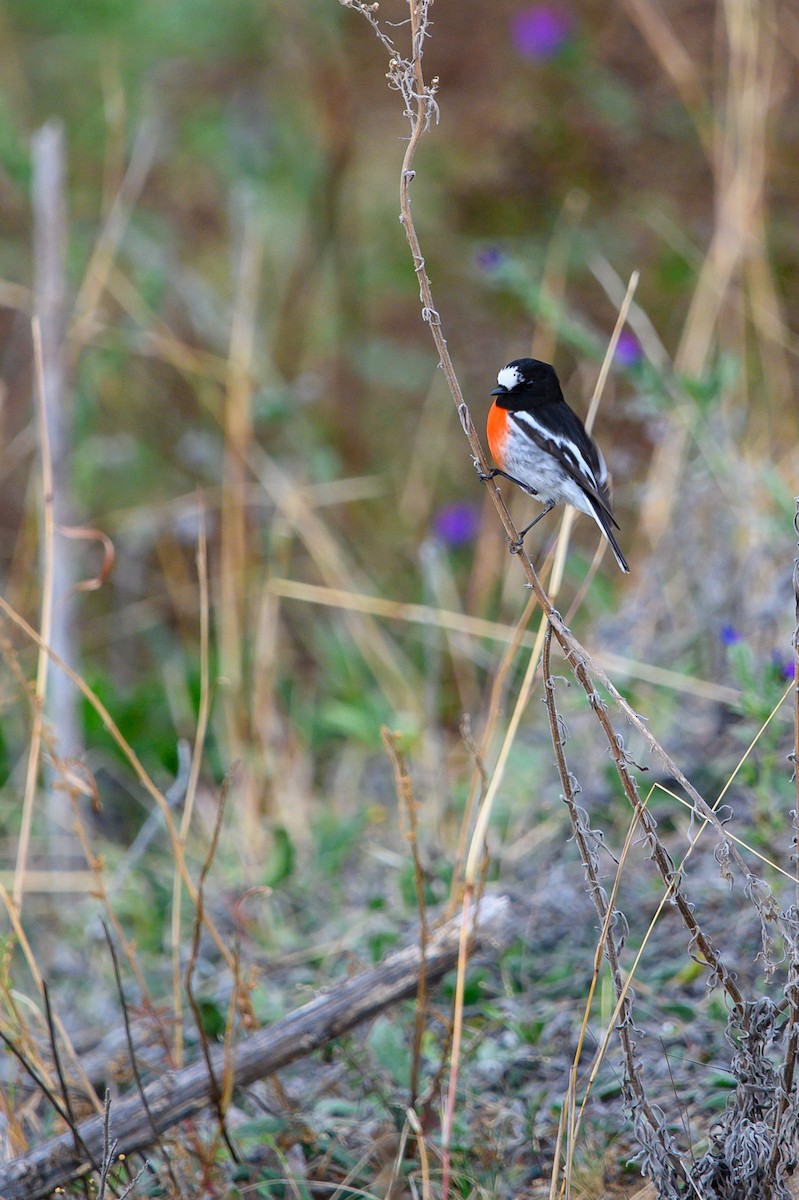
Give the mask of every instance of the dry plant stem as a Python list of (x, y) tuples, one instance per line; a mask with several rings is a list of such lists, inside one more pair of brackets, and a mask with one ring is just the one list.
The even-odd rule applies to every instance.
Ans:
[(469, 951), (469, 939), (468, 935), (471, 907), (474, 896), (474, 885), (467, 880), (464, 886), (460, 921), (461, 927), (458, 952), (450, 1052), (450, 1068), (445, 1110), (443, 1116), (441, 1134), (442, 1168), (442, 1200), (448, 1200), (451, 1174), (451, 1155), (450, 1151), (457, 1093), (457, 1083), (462, 1035), (465, 980)]
[[(208, 1073), (210, 1093), (216, 1112), (221, 1134), (233, 1160), (237, 1163), (241, 1160), (228, 1134), (223, 1103), (223, 1092), (219, 1087), (206, 1034), (203, 1025), (202, 1014), (194, 994), (193, 984), (196, 967), (198, 961), (204, 909), (204, 886), (217, 850), (226, 801), (230, 790), (235, 765), (223, 780), (212, 836), (198, 882), (194, 924), (191, 950), (185, 973), (185, 988), (194, 1019)], [(223, 1074), (227, 1074), (226, 1059), (228, 1048), (227, 1044), (222, 1059)]]
[[(243, 1087), (275, 1073), (288, 1063), (306, 1055), (416, 991), (421, 960), (418, 945), (412, 945), (391, 956), (379, 966), (346, 981), (236, 1046), (232, 1064), (235, 1086)], [(65, 1133), (11, 1162), (0, 1163), (0, 1195), (5, 1200), (39, 1200), (87, 1171), (88, 1163), (75, 1157), (71, 1135)], [(152, 1118), (161, 1133), (207, 1106), (210, 1098), (208, 1067), (203, 1060), (165, 1075), (145, 1089)], [(151, 1144), (152, 1130), (140, 1097), (134, 1094), (119, 1101), (114, 1108), (115, 1133), (120, 1147), (127, 1154)], [(487, 896), (481, 900), (479, 929), (471, 925), (476, 944), (482, 948), (504, 946), (510, 938), (509, 903), (505, 897)], [(456, 964), (460, 937), (459, 923), (456, 919), (431, 932), (426, 961), (428, 983), (436, 982)], [(96, 1158), (103, 1152), (103, 1116), (99, 1115), (79, 1125), (79, 1134)], [(224, 1070), (225, 1049), (212, 1051), (212, 1068), (217, 1075)]]
[[(121, 733), (106, 707), (95, 693), (76, 672), (71, 669), (46, 643), (30, 624), (0, 595), (0, 611), (31, 640), (40, 647), (44, 648), (55, 665), (64, 672), (90, 703), (129, 764), (143, 787), (160, 808), (163, 815), (178, 868), (193, 902), (197, 902), (197, 889), (188, 871), (177, 828), (170, 808), (163, 795), (153, 782), (133, 749)], [(205, 913), (204, 920), (207, 929), (228, 966), (233, 967), (233, 956), (211, 918)]]
[(419, 853), (417, 819), (417, 806), (412, 783), (404, 756), (398, 746), (398, 738), (384, 726), (380, 729), (383, 745), (392, 767), (396, 792), (400, 807), (401, 816), (407, 821), (406, 837), (412, 854), (418, 914), (420, 923), (419, 936), (421, 963), (416, 1003), (413, 1050), (411, 1063), (409, 1108), (414, 1108), (418, 1097), (418, 1090), (422, 1043), (427, 1013), (427, 985), (424, 966), (429, 935), (429, 928), (424, 890), (424, 872)]
[(422, 1175), (422, 1200), (430, 1200), (431, 1194), (430, 1168), (424, 1134), (415, 1111), (409, 1107), (406, 1111), (406, 1117), (413, 1131), (419, 1152), (420, 1164)]
[(559, 1173), (558, 1169), (561, 1157), (561, 1152), (567, 1115), (567, 1106), (562, 1104), (560, 1112), (553, 1159), (554, 1164), (552, 1177), (550, 1183), (549, 1200), (556, 1200), (558, 1193), (557, 1182), (558, 1184)]
[(104, 1200), (108, 1184), (108, 1180), (117, 1143), (111, 1139), (110, 1130), (111, 1093), (107, 1088), (104, 1096), (103, 1119), (103, 1143), (102, 1166), (100, 1176), (98, 1192), (98, 1200)]
[[(31, 142), (35, 267), (35, 311), (41, 322), (41, 354), (44, 383), (41, 400), (49, 445), (52, 518), (55, 526), (72, 525), (72, 473), (73, 411), (64, 343), (67, 302), (67, 282), (66, 139), (62, 122), (51, 120), (36, 132)], [(51, 584), (53, 600), (48, 644), (66, 661), (75, 662), (76, 643), (71, 593), (76, 577), (74, 551), (60, 539), (54, 539), (46, 549), (50, 556)], [(51, 679), (45, 710), (64, 757), (75, 754), (81, 746), (77, 696), (60, 673)], [(51, 787), (48, 791), (46, 806), (51, 825), (49, 836), (57, 856), (63, 845), (63, 831), (69, 827), (69, 804), (65, 796)]]
[(257, 303), (263, 243), (257, 232), (254, 214), (249, 210), (244, 219), (237, 274), (235, 301), (230, 335), (228, 367), (223, 415), (224, 459), (221, 517), (218, 624), (219, 630), (220, 673), (230, 682), (223, 696), (230, 758), (242, 762), (240, 807), (245, 844), (256, 857), (264, 837), (258, 812), (259, 790), (249, 764), (249, 751), (252, 740), (247, 704), (242, 702), (247, 686), (245, 660), (245, 631), (249, 625), (247, 595), (248, 569), (251, 559), (246, 497), (249, 448), (252, 440), (251, 385), (257, 318)]
[[(196, 729), (189, 776), (186, 788), (184, 808), (179, 829), (179, 838), (185, 851), (192, 818), (210, 712), (209, 629), (209, 595), (205, 507), (200, 501), (200, 523), (196, 558), (199, 592), (200, 651), (200, 694)], [(176, 869), (173, 884), (172, 919), (171, 935), (173, 980), (173, 1008), (175, 1019), (174, 1052), (176, 1065), (183, 1065), (183, 1036), (181, 974), (182, 970), (180, 961), (182, 885), (180, 872)]]
[[(41, 459), (42, 485), (42, 572), (40, 630), (44, 645), (50, 644), (53, 601), (53, 554), (54, 532), (52, 468), (47, 420), (45, 414), (45, 383), (42, 348), (41, 325), (37, 316), (31, 322), (33, 345), (34, 372)], [(12, 894), (17, 911), (21, 914), (33, 811), (39, 773), (42, 733), (43, 711), (47, 685), (49, 658), (44, 646), (39, 646), (34, 697), (33, 716), (15, 872)]]
[(485, 753), (492, 743), (500, 712), (500, 706), (508, 676), (516, 657), (519, 646), (523, 643), (527, 627), (537, 602), (535, 596), (530, 596), (527, 601), (492, 680), (491, 693), (480, 746), (469, 736), (462, 735), (473, 756), (474, 762), (467, 801), (462, 819), (453, 867), (450, 905), (454, 911), (462, 884), (461, 867), (469, 844), (469, 832), (472, 827), (472, 818), (476, 797), (479, 793), (479, 812), (485, 802), (489, 779), (485, 764)]
[[(687, 1175), (687, 1166), (670, 1141), (665, 1140), (663, 1126), (649, 1105), (637, 1065), (632, 1037), (632, 1005), (619, 962), (621, 948), (613, 928), (613, 914), (606, 894), (598, 879), (595, 848), (589, 843), (591, 832), (576, 802), (575, 778), (569, 770), (565, 759), (562, 723), (556, 708), (554, 690), (555, 684), (550, 668), (552, 630), (547, 626), (543, 654), (544, 697), (550, 722), (550, 732), (556, 763), (576, 845), (584, 868), (589, 893), (602, 925), (605, 955), (608, 961), (614, 988), (621, 1005), (616, 1026), (624, 1058), (626, 1079), (627, 1101), (640, 1109), (675, 1170)], [(569, 1146), (573, 1146), (573, 1137), (569, 1138)]]

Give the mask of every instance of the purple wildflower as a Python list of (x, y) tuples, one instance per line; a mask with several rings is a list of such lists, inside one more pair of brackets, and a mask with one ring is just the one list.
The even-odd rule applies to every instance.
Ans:
[(628, 330), (623, 330), (620, 335), (617, 344), (614, 357), (618, 365), (624, 368), (637, 365), (641, 361), (642, 355), (641, 346), (633, 333)]
[(569, 41), (572, 30), (572, 19), (562, 8), (547, 4), (538, 4), (523, 8), (515, 13), (511, 21), (511, 37), (514, 48), (521, 57), (537, 61), (549, 61), (556, 57)]
[(433, 524), (436, 533), (441, 540), (453, 547), (464, 545), (473, 539), (477, 531), (479, 523), (479, 511), (475, 505), (462, 502), (456, 502), (442, 507), (435, 515)]
[(742, 639), (741, 634), (732, 624), (724, 624), (721, 628), (719, 634), (720, 640), (722, 644), (729, 647), (738, 644)]
[(789, 658), (785, 658), (780, 652), (775, 650), (772, 654), (772, 662), (774, 667), (780, 678), (787, 680), (793, 679), (795, 675), (795, 661), (793, 657)]
[(493, 272), (503, 264), (505, 257), (504, 253), (500, 247), (496, 246), (487, 246), (480, 250), (476, 257), (476, 262), (479, 269), (485, 272)]

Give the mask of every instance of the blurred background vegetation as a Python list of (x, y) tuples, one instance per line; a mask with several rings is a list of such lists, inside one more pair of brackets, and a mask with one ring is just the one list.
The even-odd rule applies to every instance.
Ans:
[[(398, 172), (407, 128), (368, 25), (333, 0), (166, 0), (162, 2), (7, 0), (0, 4), (0, 358), (3, 378), (0, 537), (1, 594), (37, 628), (41, 601), (39, 440), (32, 397), (31, 332), (36, 237), (31, 139), (48, 120), (63, 122), (67, 169), (65, 394), (70, 524), (103, 531), (114, 542), (115, 568), (97, 589), (54, 598), (72, 612), (70, 662), (100, 697), (160, 788), (175, 779), (181, 739), (193, 742), (203, 684), (197, 550), (201, 525), (208, 535), (210, 719), (188, 851), (202, 861), (223, 775), (238, 762), (218, 861), (222, 907), (253, 884), (277, 889), (250, 932), (271, 950), (330, 922), (340, 932), (358, 911), (414, 911), (413, 880), (379, 736), (382, 723), (402, 731), (418, 785), (431, 902), (446, 897), (472, 766), (460, 721), (482, 735), (496, 666), (527, 595), (476, 477), (419, 309), (418, 291), (398, 217)], [(799, 18), (780, 0), (555, 2), (436, 0), (425, 71), (440, 78), (441, 121), (424, 139), (416, 161), (413, 207), (450, 350), (479, 428), (499, 366), (527, 352), (555, 363), (570, 401), (584, 414), (630, 273), (642, 276), (595, 427), (615, 478), (615, 506), (633, 576), (622, 580), (606, 558), (573, 616), (574, 626), (701, 784), (716, 792), (790, 680), (792, 502), (797, 486), (797, 356), (799, 149)], [(65, 761), (79, 756), (102, 808), (73, 796), (110, 871), (121, 870), (120, 913), (155, 959), (168, 940), (171, 858), (160, 836), (126, 877), (125, 856), (151, 809), (92, 705), (77, 697), (75, 746), (47, 728), (43, 793), (62, 786)], [(74, 811), (36, 804), (28, 869), (39, 873), (24, 908), (40, 962), (78, 992), (77, 964), (99, 972), (105, 943), (85, 935), (84, 857), (70, 832)], [(533, 720), (509, 773), (495, 828), (505, 875), (527, 882), (564, 831), (544, 723)], [(5, 623), (0, 740), (0, 811), (5, 886), (19, 881), (19, 814), (28, 756), (36, 647)], [(779, 723), (773, 742), (739, 779), (739, 806), (765, 841), (786, 831), (774, 801), (790, 798)], [(565, 613), (589, 571), (597, 535), (580, 521), (560, 605)], [(100, 552), (90, 539), (66, 542), (76, 582), (97, 576)], [(599, 749), (581, 750), (590, 793), (603, 805), (606, 765)], [(388, 916), (370, 925), (375, 958), (398, 927)], [(557, 528), (554, 520), (533, 535), (540, 564)], [(403, 21), (404, 3), (382, 0), (380, 17)], [(391, 603), (428, 605), (415, 622)], [(495, 621), (494, 637), (463, 620)], [(53, 843), (54, 818), (69, 838)]]

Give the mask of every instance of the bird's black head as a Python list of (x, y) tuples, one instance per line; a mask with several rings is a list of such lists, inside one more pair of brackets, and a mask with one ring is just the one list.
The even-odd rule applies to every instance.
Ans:
[(496, 397), (500, 407), (521, 408), (535, 404), (545, 404), (563, 399), (557, 374), (551, 365), (532, 358), (520, 358), (509, 363), (499, 371), (497, 378), (498, 386), (491, 394)]

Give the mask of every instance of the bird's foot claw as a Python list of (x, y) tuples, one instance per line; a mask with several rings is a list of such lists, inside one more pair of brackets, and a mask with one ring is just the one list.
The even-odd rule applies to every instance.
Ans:
[(515, 555), (520, 553), (523, 548), (523, 539), (520, 537), (510, 541), (509, 550), (510, 553)]

